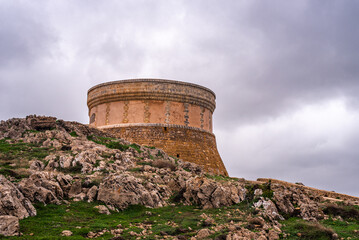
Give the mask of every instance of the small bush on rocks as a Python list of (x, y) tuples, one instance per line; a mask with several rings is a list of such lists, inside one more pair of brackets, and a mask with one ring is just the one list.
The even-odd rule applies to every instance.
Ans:
[(74, 131), (73, 131), (69, 133), (72, 137), (78, 137), (78, 134)]
[(359, 209), (358, 211), (355, 207), (349, 206), (342, 206), (334, 204), (327, 204), (323, 210), (324, 213), (336, 216), (340, 216), (344, 219), (358, 219), (359, 221)]
[(170, 168), (172, 172), (173, 171), (176, 170), (176, 165), (169, 161), (163, 160), (158, 160), (154, 161), (152, 165), (155, 167), (160, 168)]

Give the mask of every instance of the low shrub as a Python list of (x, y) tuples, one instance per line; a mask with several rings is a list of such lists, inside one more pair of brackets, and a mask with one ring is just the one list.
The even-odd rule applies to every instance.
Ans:
[(74, 131), (73, 131), (69, 133), (72, 137), (78, 137), (78, 134)]
[(300, 239), (335, 239), (333, 235), (336, 233), (331, 229), (324, 226), (318, 223), (310, 222), (299, 222), (296, 227), (299, 232), (296, 234), (302, 238)]
[(254, 218), (250, 218), (248, 221), (248, 227), (249, 229), (262, 228), (264, 226), (264, 222), (261, 218), (257, 218), (258, 217)]
[(177, 170), (176, 169), (176, 165), (169, 161), (163, 160), (155, 160), (152, 165), (153, 167), (162, 168), (167, 168), (171, 169), (171, 171)]
[(124, 145), (118, 142), (111, 142), (113, 141), (110, 142), (104, 145), (107, 147), (113, 149), (118, 149), (122, 151), (124, 151), (128, 149), (129, 147), (128, 145)]
[(323, 210), (324, 213), (330, 215), (336, 216), (340, 216), (344, 219), (358, 219), (359, 221), (359, 210), (352, 206), (342, 206), (334, 204), (327, 204)]

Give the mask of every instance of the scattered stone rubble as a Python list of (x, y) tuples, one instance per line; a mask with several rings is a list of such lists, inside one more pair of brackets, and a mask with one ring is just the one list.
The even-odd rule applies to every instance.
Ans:
[[(173, 197), (185, 204), (195, 204), (204, 208), (216, 208), (233, 205), (245, 200), (248, 194), (244, 180), (229, 178), (225, 181), (218, 181), (211, 178), (196, 164), (182, 161), (171, 157), (161, 150), (137, 146), (138, 149), (130, 147), (122, 151), (118, 149), (110, 149), (89, 139), (93, 136), (108, 138), (113, 137), (108, 134), (93, 128), (74, 122), (67, 122), (50, 117), (29, 116), (24, 119), (12, 119), (0, 122), (0, 139), (9, 139), (15, 142), (36, 143), (54, 150), (42, 161), (36, 160), (29, 161), (29, 168), (30, 176), (16, 183), (11, 182), (14, 178), (0, 175), (0, 235), (10, 236), (19, 235), (19, 219), (37, 215), (33, 202), (61, 204), (70, 199), (77, 201), (101, 201), (104, 205), (97, 206), (99, 213), (106, 214), (127, 208), (129, 205), (138, 204), (148, 207), (161, 207), (169, 204), (169, 199)], [(271, 184), (270, 189), (274, 192), (272, 200), (264, 197), (262, 189), (255, 189), (253, 196), (256, 200), (253, 206), (258, 212), (257, 216), (251, 220), (257, 231), (253, 232), (239, 223), (223, 225), (216, 225), (215, 221), (210, 217), (203, 215), (203, 225), (213, 227), (201, 229), (196, 235), (196, 239), (203, 239), (217, 231), (228, 229), (227, 240), (234, 239), (279, 239), (280, 227), (279, 220), (283, 220), (285, 215), (297, 215), (306, 220), (315, 221), (324, 217), (323, 213), (320, 209), (320, 198), (309, 191), (292, 187), (288, 187), (277, 184)], [(87, 237), (92, 238), (100, 236), (108, 231), (116, 237), (121, 235), (124, 229), (120, 228), (99, 232), (89, 232)], [(117, 138), (117, 143), (128, 146), (129, 142)], [(63, 231), (61, 236), (71, 236), (71, 231)], [(144, 228), (149, 233), (151, 228)]]

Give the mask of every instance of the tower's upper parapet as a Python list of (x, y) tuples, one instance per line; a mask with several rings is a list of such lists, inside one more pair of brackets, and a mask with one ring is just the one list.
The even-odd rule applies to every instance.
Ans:
[(215, 108), (215, 93), (209, 89), (199, 85), (178, 81), (158, 79), (130, 79), (128, 80), (113, 81), (94, 86), (88, 92), (88, 99), (87, 103), (89, 108), (90, 124), (99, 127), (123, 124), (171, 124), (197, 128), (207, 131), (212, 132), (212, 115)]
[(218, 174), (228, 175), (224, 165), (217, 150), (215, 137), (212, 131), (212, 117), (215, 107), (215, 94), (207, 88), (194, 84), (177, 81), (158, 79), (131, 79), (104, 83), (93, 87), (88, 92), (88, 99), (87, 103), (89, 108), (90, 124), (123, 139), (147, 146), (154, 146), (162, 149), (172, 156), (201, 165), (208, 171)]

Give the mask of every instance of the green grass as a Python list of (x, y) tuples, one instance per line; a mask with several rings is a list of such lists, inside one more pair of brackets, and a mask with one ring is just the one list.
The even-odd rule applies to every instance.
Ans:
[(19, 158), (33, 159), (34, 158), (38, 159), (42, 159), (49, 155), (49, 151), (53, 149), (49, 148), (43, 147), (42, 148), (40, 144), (30, 143), (19, 142), (15, 143), (10, 143), (4, 139), (0, 139), (0, 160), (7, 159), (9, 160)]
[(16, 142), (14, 141), (10, 142), (4, 139), (0, 139), (0, 173), (6, 176), (11, 176), (20, 179), (28, 176), (23, 174), (23, 171), (17, 172), (22, 169), (19, 168), (29, 168), (29, 161), (33, 159), (42, 160), (51, 153), (55, 149), (51, 148), (43, 147), (39, 144), (32, 143)]
[(155, 149), (155, 147), (153, 146), (143, 146), (150, 149)]
[(163, 157), (163, 155), (159, 149), (156, 155), (158, 157)]
[(136, 150), (139, 153), (143, 152), (140, 146), (136, 144), (125, 145), (120, 143), (121, 142), (115, 141), (117, 140), (113, 138), (94, 136), (96, 135), (94, 135), (87, 136), (87, 139), (94, 142), (98, 144), (104, 145), (109, 148), (114, 149), (118, 149), (122, 151), (124, 151), (131, 147), (132, 148)]
[(283, 230), (288, 234), (289, 233), (290, 234), (288, 238), (285, 239), (304, 239), (323, 240), (332, 239), (332, 235), (334, 232), (332, 229), (325, 226), (319, 223), (308, 222), (301, 219), (292, 217), (287, 220), (282, 222), (282, 224), (284, 224)]
[[(338, 233), (339, 239), (343, 238), (347, 239), (349, 237), (352, 239), (359, 239), (359, 233), (355, 233), (354, 230), (359, 230), (359, 221), (352, 219), (348, 221), (344, 221), (334, 220), (330, 217), (329, 219), (319, 221), (318, 224), (308, 222), (296, 217), (292, 217), (282, 222), (283, 226), (282, 230), (286, 233), (291, 235), (287, 239), (331, 239), (332, 232)], [(301, 235), (300, 237), (296, 234), (300, 233)]]
[(69, 133), (72, 137), (78, 137), (78, 134), (74, 131), (73, 131)]
[(246, 186), (247, 191), (248, 189), (247, 196), (248, 200), (252, 201), (254, 197), (254, 191), (257, 189), (262, 189), (263, 192), (262, 197), (270, 199), (274, 198), (273, 197), (273, 190), (271, 190), (271, 182), (269, 182), (269, 183), (249, 185)]
[(152, 163), (150, 162), (137, 162), (137, 165), (147, 165), (152, 166)]
[(124, 145), (118, 142), (108, 142), (110, 143), (106, 143), (105, 146), (112, 149), (118, 149), (122, 151), (124, 151), (128, 149), (129, 147), (128, 145)]
[(225, 181), (238, 180), (235, 178), (233, 178), (221, 175), (217, 175), (205, 174), (206, 177), (210, 179), (212, 179), (216, 181)]
[(130, 144), (129, 147), (134, 148), (138, 153), (142, 153), (144, 151), (142, 151), (140, 146), (134, 143), (132, 144)]
[[(153, 233), (144, 239), (155, 239), (155, 235), (160, 235), (161, 231), (173, 236), (184, 235), (188, 237), (194, 236), (198, 230), (204, 227), (201, 223), (203, 219), (199, 216), (203, 213), (213, 217), (218, 223), (224, 223), (229, 222), (234, 219), (227, 217), (228, 210), (243, 209), (244, 205), (239, 204), (226, 208), (202, 210), (195, 206), (188, 206), (178, 205), (159, 208), (148, 208), (141, 206), (131, 206), (124, 211), (114, 212), (110, 215), (99, 214), (97, 209), (93, 207), (102, 203), (72, 202), (68, 205), (58, 205), (50, 204), (46, 206), (39, 204), (35, 204), (38, 215), (34, 217), (30, 217), (26, 219), (20, 220), (20, 230), (24, 236), (16, 237), (10, 237), (6, 239), (61, 239), (61, 232), (68, 229), (74, 233), (71, 237), (66, 237), (66, 239), (85, 239), (88, 232), (94, 232), (106, 229), (116, 229), (118, 224), (122, 224), (123, 228), (129, 228), (120, 235), (125, 239), (135, 239), (136, 237), (128, 235), (130, 231), (139, 232), (143, 230), (135, 226), (138, 223), (142, 223), (151, 224)], [(110, 239), (112, 235), (108, 233), (96, 239)], [(175, 223), (178, 226), (171, 226), (167, 224), (169, 222)], [(224, 233), (220, 233), (215, 234), (216, 236)]]
[[(143, 231), (135, 224), (151, 224), (153, 233), (142, 239), (156, 239), (155, 235), (160, 236), (161, 231), (172, 236), (184, 235), (189, 238), (196, 235), (197, 231), (205, 227), (201, 214), (204, 213), (215, 220), (216, 224), (225, 224), (231, 222), (242, 222), (243, 227), (247, 226), (246, 218), (249, 213), (249, 203), (245, 201), (241, 203), (227, 207), (215, 209), (201, 209), (196, 206), (186, 206), (178, 204), (173, 206), (168, 206), (160, 208), (148, 208), (141, 206), (130, 206), (126, 210), (118, 212), (111, 212), (111, 215), (100, 214), (94, 207), (103, 203), (71, 202), (67, 205), (58, 205), (50, 204), (46, 206), (39, 203), (35, 204), (38, 215), (34, 217), (30, 217), (26, 219), (20, 220), (20, 230), (24, 236), (16, 237), (10, 237), (6, 239), (61, 239), (61, 232), (68, 229), (74, 233), (71, 237), (66, 237), (66, 239), (85, 239), (89, 231), (96, 232), (105, 229), (116, 229), (120, 223), (125, 231), (120, 235), (125, 239), (137, 239), (129, 234), (130, 231), (139, 232)], [(358, 222), (354, 221), (346, 223), (329, 219), (321, 221), (319, 225), (302, 220), (298, 218), (291, 218), (281, 222), (283, 225), (283, 231), (287, 234), (291, 234), (285, 239), (330, 239), (333, 230), (338, 233), (340, 237), (355, 239), (359, 239), (359, 235), (355, 235), (354, 230), (359, 228)], [(221, 232), (217, 232), (211, 236), (211, 240), (218, 236), (222, 236), (227, 234), (228, 230), (226, 228)], [(111, 233), (106, 234), (96, 239), (111, 239)], [(176, 224), (172, 227), (168, 222)], [(237, 209), (244, 213), (238, 214)], [(296, 234), (301, 232), (301, 238)]]

